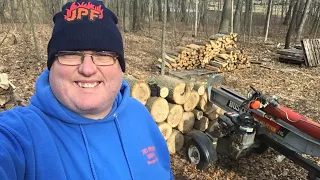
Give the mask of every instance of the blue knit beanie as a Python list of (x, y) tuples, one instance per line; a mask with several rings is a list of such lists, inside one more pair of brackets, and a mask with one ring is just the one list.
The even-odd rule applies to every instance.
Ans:
[(121, 34), (117, 26), (118, 20), (114, 13), (105, 7), (101, 1), (93, 0), (79, 0), (75, 2), (68, 2), (62, 7), (62, 11), (58, 12), (53, 18), (54, 24), (53, 32), (47, 48), (48, 56), (47, 66), (49, 71), (55, 59), (55, 55), (60, 51), (80, 51), (84, 50), (101, 51), (109, 51), (117, 53), (119, 56), (118, 60), (123, 72), (125, 72), (125, 64), (122, 39)]

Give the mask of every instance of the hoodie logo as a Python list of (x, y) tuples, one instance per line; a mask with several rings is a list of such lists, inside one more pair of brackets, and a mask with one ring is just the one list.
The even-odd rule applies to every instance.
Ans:
[(103, 12), (102, 5), (96, 6), (93, 4), (89, 2), (87, 3), (84, 2), (80, 3), (73, 2), (68, 10), (67, 8), (66, 10), (66, 14), (64, 15), (64, 19), (67, 21), (82, 20), (83, 17), (87, 16), (89, 20), (93, 21), (97, 18), (102, 19), (103, 17)]
[(147, 164), (149, 165), (156, 164), (154, 163), (158, 162), (158, 157), (157, 157), (155, 152), (156, 150), (155, 146), (149, 146), (149, 147), (142, 149), (142, 154), (147, 157)]

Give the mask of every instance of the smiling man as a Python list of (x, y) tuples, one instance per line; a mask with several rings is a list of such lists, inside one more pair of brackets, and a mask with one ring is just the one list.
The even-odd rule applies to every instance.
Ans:
[(0, 180), (22, 179), (57, 180), (71, 179), (82, 180), (102, 180), (106, 179), (125, 180), (147, 180), (154, 179), (165, 180), (174, 179), (170, 167), (170, 158), (165, 141), (156, 124), (145, 106), (129, 96), (130, 88), (123, 78), (125, 67), (122, 38), (117, 26), (117, 17), (99, 1), (81, 1), (68, 3), (54, 17), (54, 29), (48, 45), (48, 69), (43, 72), (37, 80), (35, 93), (31, 98), (31, 103), (26, 107), (17, 107), (0, 114)]

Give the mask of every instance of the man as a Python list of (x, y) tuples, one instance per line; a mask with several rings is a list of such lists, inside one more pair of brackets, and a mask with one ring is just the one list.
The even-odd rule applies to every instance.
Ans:
[(122, 38), (117, 26), (117, 17), (99, 1), (82, 1), (67, 3), (54, 18), (54, 28), (48, 47), (48, 69), (41, 74), (36, 83), (35, 95), (31, 96), (31, 103), (26, 107), (18, 107), (0, 114), (0, 180), (31, 179), (48, 180), (52, 179), (59, 180), (69, 179), (84, 180), (102, 180), (106, 179), (119, 180), (145, 180), (157, 179), (162, 180), (173, 179), (172, 172), (170, 168), (170, 158), (165, 141), (147, 109), (140, 103), (129, 96), (129, 86), (123, 79), (125, 67)]

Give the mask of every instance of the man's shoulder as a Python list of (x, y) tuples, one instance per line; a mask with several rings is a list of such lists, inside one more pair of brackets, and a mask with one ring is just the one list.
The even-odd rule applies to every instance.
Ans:
[(27, 107), (16, 107), (12, 109), (4, 111), (0, 113), (0, 127), (5, 128), (8, 130), (13, 130), (17, 131), (22, 130), (26, 130), (27, 126), (27, 124), (34, 123), (36, 123), (39, 118), (38, 114), (34, 111), (31, 109)]

